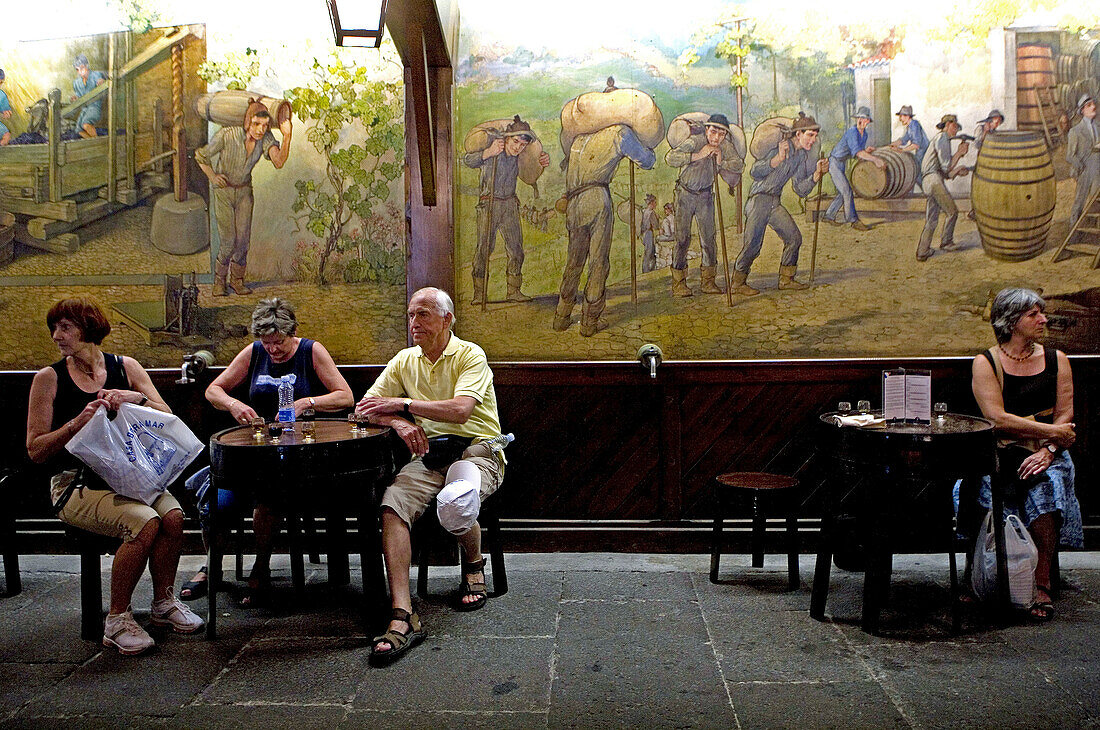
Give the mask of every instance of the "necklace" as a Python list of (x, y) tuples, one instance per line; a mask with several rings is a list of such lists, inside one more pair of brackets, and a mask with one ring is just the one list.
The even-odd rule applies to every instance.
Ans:
[(1020, 356), (1014, 355), (1007, 351), (1003, 345), (998, 345), (998, 347), (1004, 355), (1014, 361), (1021, 362), (1025, 361), (1033, 355), (1035, 347), (1034, 342), (1029, 342), (1026, 353)]
[(83, 362), (78, 358), (72, 355), (72, 360), (79, 371), (90, 378), (95, 378), (95, 367), (87, 368)]

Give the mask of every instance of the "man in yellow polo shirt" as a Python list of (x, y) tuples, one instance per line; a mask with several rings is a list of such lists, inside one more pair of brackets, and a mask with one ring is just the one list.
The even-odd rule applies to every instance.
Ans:
[(457, 536), (464, 554), (462, 587), (456, 609), (469, 611), (483, 607), (487, 599), (480, 531), (476, 519), (480, 501), (499, 487), (504, 471), (503, 454), (487, 442), (501, 434), (492, 374), (481, 347), (456, 337), (451, 330), (455, 319), (453, 303), (445, 291), (427, 287), (414, 293), (407, 308), (409, 327), (414, 346), (398, 352), (358, 404), (355, 411), (377, 424), (390, 426), (404, 441), (413, 456), (385, 492), (382, 502), (382, 540), (393, 609), (387, 633), (375, 638), (371, 654), (372, 664), (390, 663), (424, 639), (425, 632), (412, 606), (409, 582), (411, 559), (410, 527), (436, 496), (441, 524)]

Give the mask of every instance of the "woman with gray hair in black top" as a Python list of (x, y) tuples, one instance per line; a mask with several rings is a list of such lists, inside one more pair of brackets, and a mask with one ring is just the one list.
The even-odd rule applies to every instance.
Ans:
[(1041, 345), (1046, 323), (1045, 302), (1038, 293), (1027, 289), (1011, 288), (1000, 291), (993, 301), (990, 320), (998, 344), (976, 357), (972, 367), (972, 390), (984, 416), (994, 422), (998, 437), (998, 471), (983, 481), (979, 502), (988, 509), (992, 487), (1001, 490), (1005, 497), (1006, 509), (1019, 513), (1038, 548), (1038, 562), (1035, 573), (1036, 595), (1029, 612), (1032, 619), (1043, 622), (1053, 617), (1050, 580), (1051, 559), (1059, 543), (1073, 547), (1084, 546), (1080, 507), (1074, 491), (1074, 465), (1066, 449), (1074, 443), (1073, 382), (1069, 361), (1064, 353)]
[[(246, 424), (259, 415), (267, 421), (275, 420), (278, 408), (278, 385), (285, 380), (290, 381), (294, 390), (294, 409), (296, 419), (307, 407), (322, 412), (334, 412), (353, 407), (354, 398), (351, 388), (338, 370), (332, 357), (321, 343), (297, 336), (297, 321), (294, 309), (286, 300), (276, 297), (259, 301), (252, 314), (251, 331), (256, 340), (241, 350), (227, 367), (208, 387), (205, 396), (216, 409), (229, 412), (238, 424)], [(280, 517), (268, 505), (259, 502), (255, 507), (253, 527), (256, 538), (256, 558), (241, 605), (252, 606), (258, 594), (265, 590), (269, 581), (269, 565), (272, 537)], [(197, 599), (206, 593), (206, 565), (183, 588), (180, 596), (186, 600)], [(219, 509), (230, 506), (231, 493), (219, 489), (218, 500)], [(230, 393), (246, 383), (248, 390), (245, 399), (236, 398)]]

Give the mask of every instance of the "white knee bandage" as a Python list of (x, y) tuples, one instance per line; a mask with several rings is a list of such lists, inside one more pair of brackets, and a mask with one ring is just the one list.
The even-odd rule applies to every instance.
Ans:
[(452, 534), (459, 535), (466, 533), (476, 522), (480, 509), (480, 498), (479, 494), (481, 479), (480, 471), (473, 463), (461, 460), (452, 464), (447, 473), (445, 486), (437, 496), (437, 514), (440, 524)]

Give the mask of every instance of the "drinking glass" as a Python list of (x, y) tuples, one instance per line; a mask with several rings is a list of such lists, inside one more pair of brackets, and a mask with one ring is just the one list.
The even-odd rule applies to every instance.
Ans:
[(847, 401), (840, 401), (838, 404), (838, 412), (842, 415), (846, 415), (851, 412), (852, 408), (851, 403)]
[(308, 441), (315, 440), (316, 424), (314, 420), (304, 420), (302, 423), (302, 434), (304, 439)]
[(871, 410), (871, 404), (869, 400), (859, 400), (857, 404), (857, 408), (860, 414), (868, 414)]
[(355, 413), (351, 413), (347, 415), (347, 420), (350, 427), (350, 431), (357, 432), (359, 428), (359, 415)]
[(283, 432), (285, 424), (283, 422), (275, 421), (268, 425), (268, 434), (273, 443), (278, 443)]
[(941, 421), (944, 420), (948, 411), (946, 402), (938, 402), (933, 405), (933, 412), (937, 420)]
[(253, 437), (258, 440), (263, 438), (265, 427), (265, 419), (261, 416), (253, 417), (250, 422), (253, 430)]

